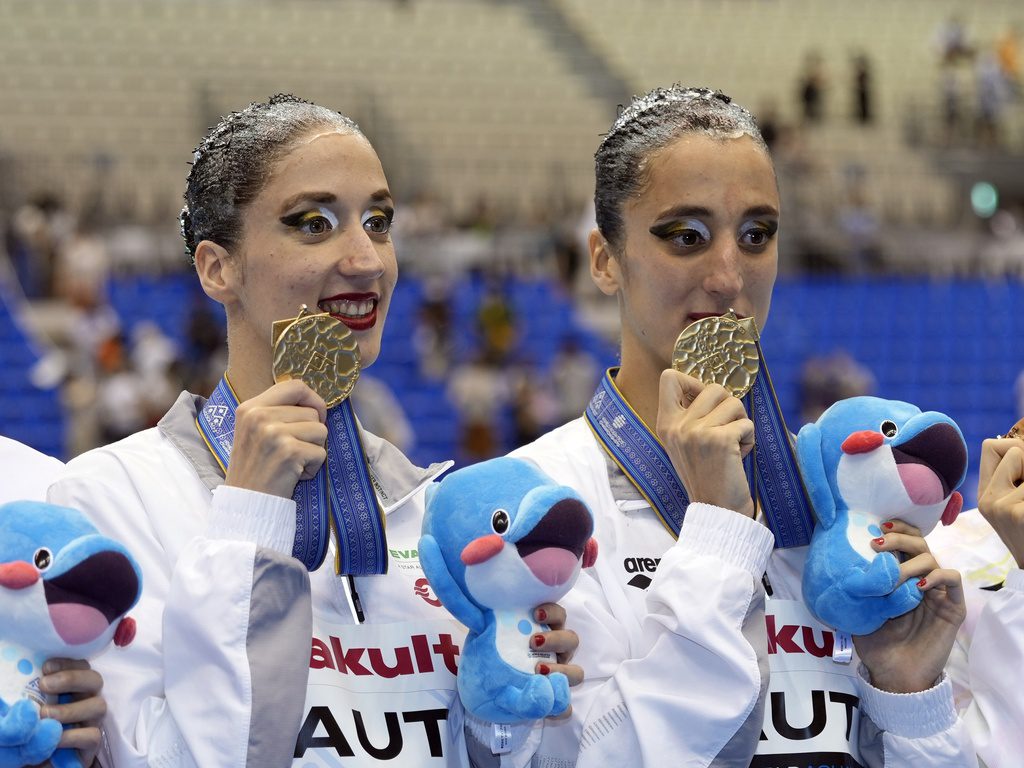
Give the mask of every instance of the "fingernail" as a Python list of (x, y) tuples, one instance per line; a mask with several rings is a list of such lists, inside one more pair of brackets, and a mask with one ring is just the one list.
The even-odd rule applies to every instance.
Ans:
[(927, 582), (926, 578), (921, 578), (917, 583), (917, 587), (921, 588), (925, 587)]
[(545, 636), (541, 634), (537, 634), (533, 636), (533, 641), (534, 647), (538, 648), (544, 645), (545, 641)]
[(57, 663), (51, 660), (47, 660), (43, 665), (42, 670), (44, 674), (51, 674), (58, 671), (59, 667)]
[(537, 668), (538, 673), (542, 675), (549, 675), (551, 670), (549, 666), (545, 664), (539, 664)]
[(546, 610), (539, 608), (536, 611), (536, 617), (537, 621), (542, 622), (547, 622), (547, 615)]
[(881, 537), (873, 539), (873, 543), (879, 546), (884, 545), (885, 541), (884, 537)]
[(894, 527), (894, 523), (890, 522), (886, 522), (882, 524), (882, 527), (888, 530), (893, 528)]

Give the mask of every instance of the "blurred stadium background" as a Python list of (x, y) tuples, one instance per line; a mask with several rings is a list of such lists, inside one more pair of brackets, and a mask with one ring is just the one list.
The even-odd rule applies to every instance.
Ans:
[(203, 297), (184, 257), (175, 226), (192, 148), (221, 114), (284, 90), (335, 108), (357, 120), (378, 149), (398, 201), (395, 237), (403, 276), (387, 322), (383, 355), (355, 391), (362, 418), (424, 462), (452, 456), (465, 462), (500, 453), (578, 412), (601, 369), (615, 362), (615, 306), (590, 286), (583, 240), (592, 219), (592, 153), (617, 110), (634, 93), (675, 82), (720, 88), (756, 113), (773, 146), (783, 199), (780, 279), (763, 342), (781, 403), (794, 430), (831, 399), (866, 391), (945, 411), (961, 424), (975, 457), (981, 438), (1006, 431), (1024, 412), (1019, 376), (1024, 367), (1024, 53), (1024, 9), (1018, 0), (863, 0), (857, 3), (791, 0), (0, 0), (0, 433), (64, 458), (155, 422), (183, 385), (206, 394), (222, 369), (220, 310)]

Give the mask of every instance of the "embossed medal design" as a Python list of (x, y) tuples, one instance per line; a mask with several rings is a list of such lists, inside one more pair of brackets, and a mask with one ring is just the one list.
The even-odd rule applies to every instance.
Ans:
[(360, 355), (355, 337), (348, 327), (328, 313), (311, 313), (306, 305), (302, 305), (299, 315), (295, 318), (278, 321), (273, 324), (272, 341), (274, 354), (273, 369), (275, 382), (299, 378), (324, 399), (330, 409), (347, 398), (355, 385), (360, 373)]
[(1016, 423), (1011, 428), (1005, 435), (998, 435), (997, 438), (1011, 438), (1024, 439), (1024, 417)]
[(725, 315), (700, 319), (685, 328), (677, 338), (671, 363), (674, 369), (695, 377), (705, 383), (716, 383), (722, 385), (738, 398), (742, 398), (754, 385), (760, 366), (760, 357), (758, 347), (759, 333), (753, 318), (738, 319), (731, 308)]

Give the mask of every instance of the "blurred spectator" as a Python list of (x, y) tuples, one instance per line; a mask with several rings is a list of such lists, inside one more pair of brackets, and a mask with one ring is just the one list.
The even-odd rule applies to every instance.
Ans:
[(1010, 95), (1009, 87), (1001, 69), (995, 53), (991, 51), (984, 51), (978, 56), (975, 71), (977, 101), (976, 134), (979, 145), (985, 147), (993, 147), (1000, 144), (1003, 118)]
[(582, 349), (577, 338), (571, 334), (563, 338), (560, 348), (551, 364), (551, 377), (558, 410), (558, 424), (562, 424), (576, 418), (585, 411), (597, 386), (601, 373), (592, 355)]
[(412, 342), (418, 357), (420, 375), (435, 381), (444, 378), (451, 366), (454, 346), (450, 304), (451, 300), (451, 287), (445, 278), (434, 278), (426, 281), (424, 288), (424, 297), (418, 311)]
[(560, 413), (559, 404), (548, 379), (540, 374), (532, 365), (518, 365), (510, 372), (512, 385), (512, 402), (514, 429), (511, 446), (505, 447), (510, 449), (528, 444), (559, 424)]
[(800, 380), (800, 414), (801, 424), (815, 421), (826, 409), (839, 400), (856, 396), (872, 394), (876, 385), (874, 375), (865, 367), (857, 362), (845, 350), (836, 350), (827, 356), (809, 358), (803, 365)]
[(414, 447), (415, 437), (412, 427), (402, 406), (390, 387), (379, 379), (362, 372), (351, 395), (353, 407), (361, 426), (371, 433), (385, 439), (406, 454)]
[(1007, 25), (996, 41), (996, 54), (1000, 70), (1009, 89), (1016, 97), (1020, 97), (1022, 88), (1020, 56), (1020, 26), (1015, 22)]
[(69, 235), (73, 226), (73, 219), (58, 197), (45, 192), (24, 204), (14, 214), (9, 234), (7, 247), (25, 295), (30, 299), (52, 297), (54, 290), (54, 276), (57, 259), (57, 251)]
[(484, 292), (477, 309), (476, 319), (485, 358), (498, 363), (508, 360), (518, 338), (517, 320), (511, 303), (505, 295), (505, 285), (495, 278), (487, 278)]
[(941, 64), (947, 65), (959, 63), (962, 59), (969, 59), (973, 56), (974, 52), (968, 40), (968, 34), (960, 16), (954, 13), (949, 16), (939, 25), (935, 35), (935, 45), (938, 51)]
[(141, 376), (128, 365), (128, 358), (124, 337), (118, 333), (101, 342), (98, 352), (99, 375), (96, 391), (96, 410), (101, 444), (107, 444), (121, 439), (148, 426), (146, 385)]
[(143, 321), (136, 324), (132, 331), (131, 365), (144, 387), (144, 419), (146, 427), (154, 426), (174, 402), (181, 390), (181, 371), (179, 350), (173, 340), (162, 332), (156, 324), (150, 321)]
[(57, 247), (54, 282), (54, 296), (74, 301), (74, 297), (84, 293), (101, 298), (105, 297), (107, 283), (109, 279), (111, 262), (107, 246), (97, 227), (95, 217), (83, 215), (76, 224), (73, 234)]
[(766, 99), (762, 103), (757, 112), (756, 119), (765, 143), (770, 151), (774, 152), (780, 128), (776, 102), (772, 99)]
[(225, 331), (222, 324), (222, 315), (214, 310), (212, 303), (204, 294), (197, 294), (193, 300), (189, 316), (189, 322), (185, 332), (185, 347), (183, 363), (184, 371), (184, 388), (195, 393), (210, 393), (216, 385), (226, 365)]
[(847, 180), (845, 198), (837, 210), (836, 219), (846, 251), (843, 255), (844, 264), (851, 271), (858, 274), (878, 270), (882, 265), (881, 247), (882, 239), (881, 222), (869, 204), (864, 181), (864, 168), (852, 167), (847, 170)]
[(856, 122), (862, 125), (870, 124), (873, 120), (873, 87), (870, 63), (866, 53), (859, 53), (853, 57), (853, 115)]
[(827, 85), (823, 61), (819, 52), (811, 51), (806, 55), (801, 73), (798, 82), (798, 90), (802, 116), (805, 123), (819, 123), (823, 118), (825, 93)]
[(471, 463), (487, 459), (505, 452), (500, 440), (500, 420), (509, 404), (512, 394), (508, 376), (490, 360), (481, 354), (471, 362), (458, 365), (453, 369), (447, 388), (448, 399), (454, 405), (460, 416), (460, 436), (459, 455), (462, 462)]

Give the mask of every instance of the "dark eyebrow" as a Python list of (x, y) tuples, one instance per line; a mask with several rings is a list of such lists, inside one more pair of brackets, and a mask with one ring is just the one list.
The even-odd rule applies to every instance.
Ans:
[(389, 190), (385, 188), (383, 188), (370, 195), (370, 200), (374, 202), (382, 202), (386, 201), (393, 204), (394, 202), (391, 194)]
[(286, 212), (302, 201), (308, 201), (327, 204), (336, 202), (337, 198), (333, 193), (311, 191), (313, 192), (301, 192), (285, 200), (281, 207), (281, 212)]
[(683, 205), (670, 208), (660, 213), (655, 219), (659, 221), (666, 219), (693, 216), (712, 217), (713, 215), (710, 209), (701, 206)]
[(744, 212), (746, 217), (766, 216), (779, 217), (779, 212), (775, 207), (768, 205), (763, 205), (761, 206), (756, 206), (749, 209)]
[[(657, 217), (657, 221), (668, 219), (692, 216), (708, 218), (714, 218), (714, 213), (709, 209), (703, 206), (681, 205), (662, 211)], [(753, 206), (744, 212), (744, 217), (767, 216), (779, 217), (778, 209), (770, 205)]]
[[(305, 191), (297, 194), (285, 200), (281, 208), (282, 213), (288, 211), (299, 203), (305, 201), (327, 204), (336, 203), (337, 197), (333, 192), (319, 191)], [(393, 200), (390, 192), (387, 188), (381, 188), (370, 195), (371, 202), (382, 202), (386, 201), (393, 204)]]

